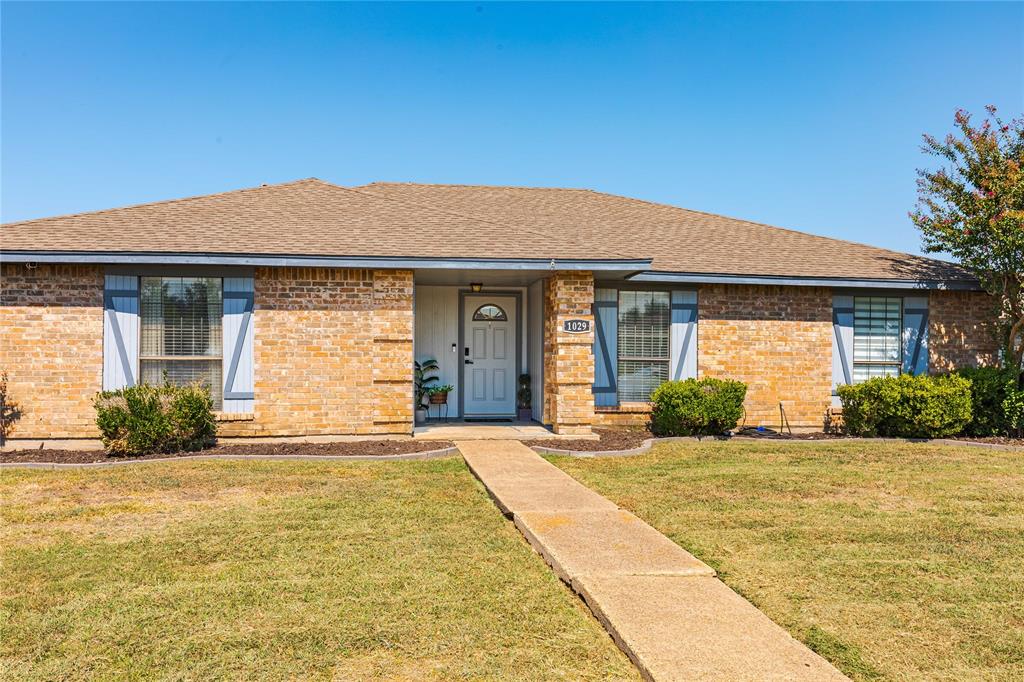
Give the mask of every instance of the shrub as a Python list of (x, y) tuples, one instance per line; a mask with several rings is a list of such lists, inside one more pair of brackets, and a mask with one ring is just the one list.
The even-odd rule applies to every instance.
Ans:
[(959, 369), (954, 373), (971, 381), (972, 409), (972, 420), (965, 430), (966, 435), (983, 437), (1008, 434), (1013, 427), (1004, 405), (1014, 388), (1015, 374), (1005, 369), (994, 367)]
[(1007, 426), (1007, 434), (1019, 437), (1024, 433), (1024, 390), (1018, 389), (1015, 383), (1011, 383), (1007, 386), (1006, 397), (1002, 404), (1003, 411)]
[(96, 421), (106, 450), (113, 455), (138, 455), (198, 450), (213, 444), (217, 432), (209, 390), (197, 384), (181, 386), (166, 383), (160, 386), (142, 385), (99, 393), (94, 400), (97, 417)]
[(21, 416), (21, 410), (19, 405), (16, 401), (12, 400), (8, 390), (8, 373), (5, 371), (0, 371), (0, 446), (4, 445), (12, 432), (14, 424), (18, 421)]
[(661, 384), (652, 394), (651, 430), (657, 435), (663, 436), (720, 435), (735, 427), (742, 416), (747, 385), (738, 381), (705, 378), (700, 380), (669, 381)]
[(871, 437), (875, 436), (921, 438), (935, 438), (960, 434), (971, 421), (971, 384), (968, 379), (955, 375), (932, 376), (922, 375), (902, 375), (897, 377), (882, 377), (871, 379), (861, 384), (840, 386), (838, 391), (843, 407), (843, 416), (846, 429), (851, 435)]

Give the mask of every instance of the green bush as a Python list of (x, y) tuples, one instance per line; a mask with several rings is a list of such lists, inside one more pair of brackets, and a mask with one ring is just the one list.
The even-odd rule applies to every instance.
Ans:
[(113, 455), (139, 455), (199, 450), (215, 443), (216, 427), (211, 397), (207, 388), (196, 384), (181, 386), (166, 383), (160, 386), (142, 385), (99, 393), (93, 402), (97, 413), (96, 421), (106, 450)]
[(1018, 389), (1015, 383), (1011, 383), (1007, 386), (1006, 397), (1002, 404), (1003, 412), (1006, 422), (1008, 435), (1020, 437), (1024, 434), (1024, 390)]
[(960, 434), (971, 421), (971, 381), (958, 375), (924, 376), (902, 375), (897, 377), (882, 377), (871, 379), (860, 384), (839, 386), (838, 392), (842, 403), (845, 428), (851, 435), (868, 437), (881, 436), (886, 437), (937, 438)]
[(964, 432), (967, 435), (980, 437), (1006, 435), (1014, 428), (1004, 406), (1014, 388), (1015, 374), (997, 367), (983, 367), (979, 368), (963, 368), (954, 373), (971, 381), (972, 407), (973, 419)]
[(661, 436), (685, 436), (720, 435), (736, 427), (743, 413), (743, 403), (747, 388), (745, 384), (738, 381), (705, 378), (700, 380), (692, 379), (662, 383), (652, 394), (651, 428), (654, 434)]

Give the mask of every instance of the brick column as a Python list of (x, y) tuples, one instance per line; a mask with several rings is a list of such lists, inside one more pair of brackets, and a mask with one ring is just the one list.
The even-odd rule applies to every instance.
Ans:
[(406, 270), (378, 270), (373, 273), (373, 354), (371, 366), (373, 381), (373, 431), (380, 433), (411, 433), (414, 423), (412, 374), (413, 352), (413, 272)]
[[(594, 419), (594, 401), (592, 391), (594, 376), (593, 343), (594, 339), (592, 310), (594, 282), (592, 272), (557, 272), (546, 282), (544, 302), (544, 401), (543, 419), (557, 434), (589, 435)], [(568, 319), (585, 319), (591, 321), (591, 332), (575, 334), (563, 331), (563, 322)]]

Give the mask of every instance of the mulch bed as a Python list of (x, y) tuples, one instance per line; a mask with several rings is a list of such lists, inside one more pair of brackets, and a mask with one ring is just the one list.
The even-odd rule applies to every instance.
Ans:
[(647, 439), (653, 437), (648, 430), (637, 430), (594, 428), (593, 433), (600, 435), (599, 439), (592, 440), (580, 439), (549, 439), (524, 441), (527, 446), (539, 446), (549, 448), (582, 452), (627, 450), (637, 448)]
[(287, 442), (218, 446), (197, 452), (184, 452), (165, 454), (155, 454), (138, 457), (108, 456), (103, 450), (67, 450), (41, 449), (0, 452), (0, 463), (14, 462), (83, 463), (127, 461), (180, 457), (196, 455), (271, 456), (378, 456), (408, 454), (445, 449), (453, 446), (452, 441), (436, 440), (375, 440), (349, 442), (311, 443)]

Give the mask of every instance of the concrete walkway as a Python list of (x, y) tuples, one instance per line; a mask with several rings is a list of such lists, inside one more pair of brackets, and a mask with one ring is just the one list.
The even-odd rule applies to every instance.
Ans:
[(843, 675), (717, 579), (713, 570), (649, 525), (583, 485), (517, 441), (461, 441), (456, 444), (474, 475), (481, 480), (495, 501), (562, 580), (578, 593), (647, 680), (845, 680)]

